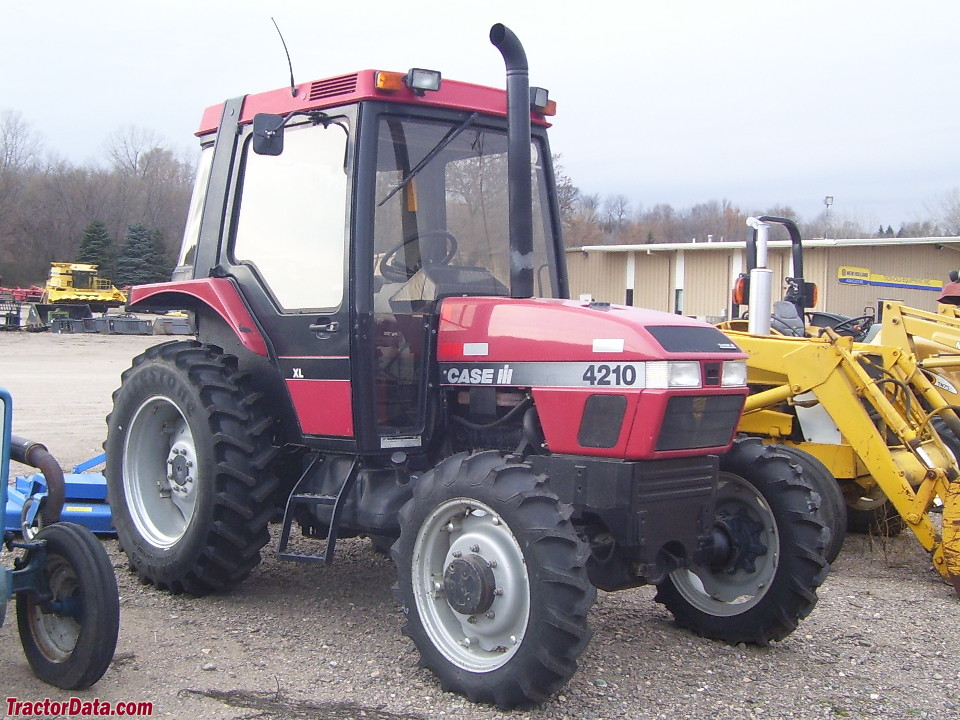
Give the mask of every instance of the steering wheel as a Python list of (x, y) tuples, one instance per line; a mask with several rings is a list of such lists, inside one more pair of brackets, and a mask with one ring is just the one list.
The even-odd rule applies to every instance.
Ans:
[[(387, 251), (380, 260), (379, 269), (383, 278), (392, 282), (404, 282), (411, 278), (423, 267), (427, 265), (444, 265), (449, 263), (457, 253), (458, 243), (454, 235), (444, 230), (432, 230), (419, 233), (414, 233)], [(399, 253), (411, 244), (420, 241), (420, 261), (413, 266), (408, 265), (398, 257)]]
[(834, 332), (841, 335), (848, 335), (859, 341), (863, 339), (874, 322), (874, 315), (862, 315), (844, 320), (833, 326)]

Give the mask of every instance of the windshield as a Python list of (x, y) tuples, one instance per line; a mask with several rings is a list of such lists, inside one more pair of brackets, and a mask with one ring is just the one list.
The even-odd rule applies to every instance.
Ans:
[[(507, 167), (507, 139), (505, 131), (482, 127), (472, 118), (447, 123), (382, 115), (378, 140), (375, 230), (375, 271), (381, 296), (379, 306), (389, 300), (392, 311), (424, 311), (434, 300), (451, 295), (508, 295), (510, 286)], [(542, 148), (536, 140), (532, 146), (533, 170), (533, 230), (535, 293), (539, 296), (554, 296), (553, 275), (549, 270), (548, 247), (553, 243)], [(409, 308), (398, 308), (398, 304), (413, 303)]]

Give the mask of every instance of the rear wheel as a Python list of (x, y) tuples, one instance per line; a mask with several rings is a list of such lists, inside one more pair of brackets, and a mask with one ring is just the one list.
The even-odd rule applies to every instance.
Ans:
[(938, 434), (941, 440), (952, 453), (955, 461), (960, 462), (960, 439), (941, 417), (934, 417), (931, 422), (933, 428)]
[[(51, 596), (49, 601), (41, 601), (34, 593), (24, 591), (17, 594), (16, 603), (18, 629), (25, 655), (35, 674), (43, 681), (66, 690), (84, 689), (97, 682), (106, 671), (113, 657), (119, 631), (119, 604), (117, 584), (111, 561), (99, 540), (86, 528), (70, 523), (56, 523), (40, 530), (34, 538), (35, 542), (45, 541), (46, 551), (43, 571)], [(28, 551), (27, 562), (32, 558)]]
[(824, 558), (828, 535), (816, 515), (819, 503), (796, 463), (775, 448), (764, 446), (754, 438), (738, 441), (721, 459), (715, 523), (729, 539), (731, 551), (723, 564), (699, 563), (672, 572), (659, 586), (656, 598), (672, 612), (678, 624), (702, 636), (734, 643), (744, 642), (762, 645), (788, 636), (817, 603), (816, 589), (824, 580), (828, 568)]
[(885, 499), (880, 505), (869, 509), (862, 509), (854, 505), (847, 505), (847, 528), (849, 533), (872, 535), (882, 537), (893, 537), (902, 533), (906, 527), (906, 523), (892, 504)]
[(422, 664), (437, 674), (444, 690), (462, 693), (474, 701), (492, 703), (504, 709), (542, 701), (561, 686), (575, 673), (578, 657), (591, 637), (586, 618), (597, 592), (588, 581), (585, 566), (590, 550), (576, 534), (569, 519), (571, 510), (543, 487), (543, 477), (535, 475), (527, 465), (506, 462), (498, 451), (450, 457), (418, 480), (413, 497), (400, 512), (401, 535), (392, 552), (399, 571), (398, 594), (408, 621), (403, 629), (420, 651)]
[(108, 422), (106, 478), (114, 524), (131, 566), (143, 580), (166, 590), (200, 595), (230, 587), (242, 581), (260, 561), (260, 550), (269, 540), (267, 525), (274, 512), (273, 494), (278, 482), (269, 467), (277, 451), (271, 443), (273, 421), (261, 410), (261, 396), (248, 388), (245, 376), (237, 371), (237, 358), (224, 354), (217, 348), (194, 342), (174, 342), (147, 349), (123, 375)]

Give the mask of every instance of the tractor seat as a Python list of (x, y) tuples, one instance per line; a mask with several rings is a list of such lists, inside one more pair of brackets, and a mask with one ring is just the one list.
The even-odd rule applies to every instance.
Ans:
[(773, 312), (771, 318), (771, 328), (784, 335), (788, 336), (801, 337), (805, 336), (805, 326), (803, 318), (800, 316), (794, 304), (786, 301), (781, 300), (773, 302)]

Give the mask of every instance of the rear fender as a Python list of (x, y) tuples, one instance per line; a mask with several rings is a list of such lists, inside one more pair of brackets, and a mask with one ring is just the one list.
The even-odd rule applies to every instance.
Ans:
[(156, 311), (187, 310), (195, 312), (203, 307), (207, 307), (217, 313), (235, 334), (239, 343), (249, 351), (264, 358), (269, 356), (267, 343), (232, 280), (227, 278), (203, 278), (201, 279), (143, 285), (132, 287), (127, 309), (134, 311)]

